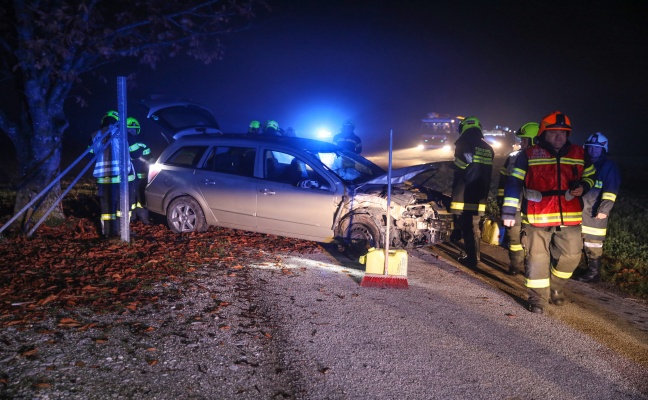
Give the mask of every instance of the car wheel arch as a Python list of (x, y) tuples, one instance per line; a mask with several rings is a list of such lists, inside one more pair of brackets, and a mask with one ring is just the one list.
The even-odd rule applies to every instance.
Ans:
[(169, 205), (175, 200), (180, 197), (187, 196), (193, 198), (201, 207), (210, 226), (211, 225), (215, 225), (217, 221), (216, 222), (207, 203), (204, 203), (201, 193), (196, 193), (189, 191), (183, 190), (181, 191), (172, 191), (166, 194), (163, 201), (163, 209), (165, 216), (168, 211)]
[(165, 209), (165, 214), (167, 218), (167, 222), (169, 229), (176, 233), (191, 232), (203, 232), (207, 230), (209, 226), (206, 220), (204, 209), (200, 203), (192, 195), (180, 195), (173, 198)]
[(375, 215), (367, 210), (357, 210), (346, 215), (341, 219), (336, 228), (336, 238), (343, 247), (347, 253), (355, 257), (365, 254), (367, 249), (371, 247), (379, 247), (383, 246), (384, 238), (384, 228), (381, 222), (375, 218)]

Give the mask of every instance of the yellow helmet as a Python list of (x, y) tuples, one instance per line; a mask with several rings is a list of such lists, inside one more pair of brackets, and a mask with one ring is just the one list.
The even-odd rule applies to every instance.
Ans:
[(528, 138), (530, 141), (530, 145), (534, 145), (536, 141), (536, 138), (538, 134), (540, 125), (535, 122), (530, 122), (521, 126), (515, 133), (516, 136), (520, 138)]
[(140, 132), (140, 124), (138, 120), (136, 118), (132, 117), (128, 117), (127, 120), (127, 129), (136, 129), (136, 134), (137, 136)]
[(471, 128), (475, 128), (475, 127), (480, 129), (481, 132), (482, 128), (482, 127), (481, 123), (478, 118), (477, 118), (473, 116), (466, 118), (462, 120), (458, 127), (458, 130), (460, 134), (462, 134), (467, 130)]
[(104, 127), (119, 121), (119, 116), (117, 111), (113, 110), (108, 110), (102, 118), (101, 121), (101, 126)]

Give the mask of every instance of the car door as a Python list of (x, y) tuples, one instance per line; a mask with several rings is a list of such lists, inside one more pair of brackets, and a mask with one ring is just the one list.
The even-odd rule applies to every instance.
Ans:
[(256, 226), (257, 188), (256, 184), (257, 178), (253, 177), (256, 148), (241, 146), (218, 145), (211, 148), (202, 167), (195, 170), (195, 180), (202, 193), (206, 203), (218, 222), (218, 225), (253, 230)]
[(257, 183), (258, 200), (257, 205), (257, 230), (261, 232), (324, 242), (332, 241), (333, 237), (332, 225), (338, 202), (333, 182), (300, 158), (283, 151), (266, 149), (260, 158), (264, 160), (263, 177)]

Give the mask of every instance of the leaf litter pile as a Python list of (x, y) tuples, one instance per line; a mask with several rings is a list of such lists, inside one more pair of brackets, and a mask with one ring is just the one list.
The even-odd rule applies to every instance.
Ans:
[[(100, 239), (95, 225), (88, 218), (68, 217), (65, 223), (57, 227), (41, 226), (33, 237), (16, 236), (0, 238), (0, 326), (27, 325), (46, 319), (54, 311), (86, 308), (98, 313), (109, 312), (131, 312), (145, 304), (158, 301), (158, 293), (149, 289), (156, 284), (168, 285), (199, 269), (217, 269), (226, 278), (243, 273), (252, 264), (281, 264), (281, 254), (321, 252), (318, 243), (223, 228), (210, 228), (207, 232), (177, 235), (163, 225), (131, 224), (131, 243), (126, 243), (118, 239)], [(61, 324), (76, 324), (75, 320), (60, 320)]]

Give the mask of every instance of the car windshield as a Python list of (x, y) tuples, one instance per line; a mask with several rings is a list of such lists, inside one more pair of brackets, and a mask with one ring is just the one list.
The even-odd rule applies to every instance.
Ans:
[(320, 160), (324, 166), (330, 170), (344, 182), (353, 185), (360, 184), (385, 174), (386, 172), (381, 168), (365, 158), (352, 152), (339, 149), (340, 150), (318, 151), (313, 150), (307, 151)]

